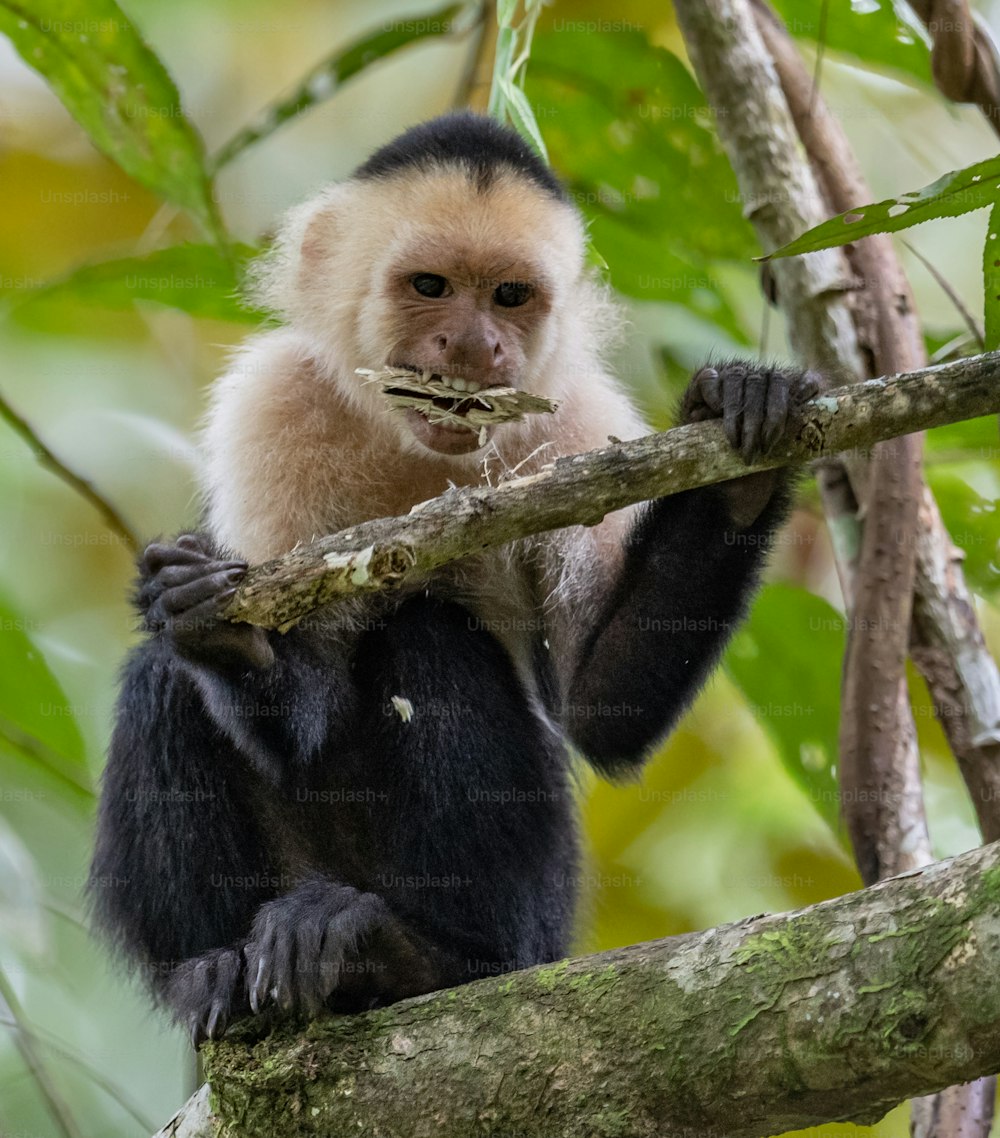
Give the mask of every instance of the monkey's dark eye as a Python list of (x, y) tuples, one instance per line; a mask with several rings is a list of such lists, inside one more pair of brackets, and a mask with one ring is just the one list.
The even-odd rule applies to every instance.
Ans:
[(411, 277), (411, 283), (416, 291), (421, 295), (432, 298), (438, 298), (444, 295), (447, 285), (446, 279), (439, 275), (422, 273)]
[(503, 282), (495, 290), (493, 296), (494, 302), (503, 307), (518, 307), (526, 303), (530, 298), (532, 294), (531, 286), (522, 282)]

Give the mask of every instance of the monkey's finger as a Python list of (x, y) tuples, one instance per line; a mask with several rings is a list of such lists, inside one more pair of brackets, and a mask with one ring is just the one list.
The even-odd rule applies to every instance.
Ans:
[(286, 929), (274, 939), (271, 995), (279, 1007), (286, 1011), (292, 1009), (294, 1005), (295, 987), (294, 983), (295, 969), (298, 962), (295, 953), (295, 939)]
[(745, 399), (742, 428), (742, 444), (741, 453), (745, 462), (749, 464), (753, 462), (759, 452), (761, 432), (768, 400), (769, 377), (766, 372), (754, 372), (747, 376), (745, 383)]
[(205, 561), (207, 556), (200, 550), (190, 549), (179, 547), (175, 544), (159, 543), (150, 543), (143, 552), (141, 560), (144, 567), (150, 574), (156, 573), (166, 566), (194, 564)]
[(723, 388), (719, 373), (714, 367), (704, 367), (695, 374), (693, 384), (700, 398), (711, 410), (717, 414), (721, 413), (723, 405)]
[(763, 424), (762, 443), (763, 454), (769, 453), (777, 444), (785, 433), (790, 399), (790, 386), (785, 382), (773, 381), (769, 387), (766, 411)]
[(319, 977), (322, 983), (321, 993), (324, 1000), (337, 988), (341, 979), (341, 974), (349, 947), (357, 947), (352, 945), (353, 921), (350, 917), (345, 921), (345, 914), (341, 911), (329, 921), (318, 958)]
[(183, 549), (196, 551), (204, 554), (208, 554), (208, 548), (203, 538), (199, 534), (193, 533), (180, 534), (176, 539), (175, 545)]
[(246, 570), (235, 567), (220, 570), (214, 573), (181, 583), (164, 591), (159, 601), (165, 612), (170, 615), (191, 611), (209, 601), (217, 601), (220, 595), (230, 590), (246, 576)]
[(820, 391), (822, 387), (822, 376), (818, 373), (811, 371), (805, 371), (801, 376), (794, 389), (793, 396), (795, 405), (799, 406), (815, 397)]
[(224, 1034), (228, 1022), (227, 1007), (228, 1001), (221, 996), (217, 996), (210, 1009), (205, 1030), (208, 1039), (215, 1040)]
[(172, 587), (184, 584), (222, 571), (239, 570), (245, 575), (248, 567), (246, 562), (238, 561), (216, 561), (201, 559), (187, 564), (167, 565), (157, 571), (154, 581), (157, 585)]
[(742, 444), (742, 421), (744, 405), (745, 378), (742, 370), (733, 369), (725, 373), (722, 379), (723, 389), (723, 425), (726, 436), (732, 447), (739, 452)]

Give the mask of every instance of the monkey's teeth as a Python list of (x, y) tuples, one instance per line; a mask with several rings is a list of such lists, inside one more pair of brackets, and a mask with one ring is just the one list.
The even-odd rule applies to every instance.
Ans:
[(431, 378), (438, 378), (443, 385), (459, 392), (471, 394), (475, 394), (479, 392), (482, 385), (475, 381), (465, 379), (461, 377), (437, 376)]

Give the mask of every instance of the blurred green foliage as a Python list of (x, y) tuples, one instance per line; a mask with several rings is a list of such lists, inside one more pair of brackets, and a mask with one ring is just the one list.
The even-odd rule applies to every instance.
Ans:
[[(0, 346), (5, 362), (0, 391), (54, 451), (115, 503), (143, 538), (192, 521), (192, 436), (210, 380), (257, 316), (238, 300), (241, 271), (283, 208), (350, 168), (398, 130), (465, 98), (477, 41), (468, 3), (427, 11), (404, 0), (297, 0), (278, 9), (259, 0), (92, 2), (0, 3), (0, 27), (23, 58), (4, 57), (0, 112), (5, 144), (6, 223), (0, 230)], [(7, 1134), (136, 1137), (161, 1124), (195, 1084), (188, 1047), (120, 977), (88, 934), (81, 899), (91, 840), (93, 794), (108, 734), (117, 666), (136, 633), (127, 600), (132, 555), (89, 506), (43, 468), (21, 439), (0, 424), (0, 883), (0, 1130)], [(799, 511), (778, 547), (768, 584), (714, 679), (637, 784), (610, 786), (581, 771), (581, 800), (589, 837), (579, 947), (605, 948), (814, 902), (858, 886), (838, 825), (835, 768), (839, 674), (845, 629), (828, 544), (808, 484)], [(713, 350), (787, 354), (783, 326), (760, 298), (754, 238), (667, 5), (631, 0), (615, 6), (560, 0), (541, 15), (524, 86), (550, 156), (584, 214), (632, 326), (614, 364), (658, 426), (665, 426), (688, 371)], [(991, 157), (996, 145), (974, 110), (947, 108), (930, 87), (927, 46), (890, 3), (782, 3), (777, 5), (812, 62), (823, 45), (822, 90), (842, 116), (880, 196)], [(1000, 643), (997, 422), (984, 419), (931, 433), (927, 468), (994, 644)], [(978, 842), (970, 810), (921, 683), (913, 692), (936, 852), (950, 854)], [(975, 229), (957, 227), (944, 239), (925, 226), (914, 239), (972, 312), (984, 310)], [(912, 275), (933, 351), (963, 334), (963, 318), (919, 266)], [(813, 1135), (906, 1133), (905, 1107), (875, 1128), (825, 1126)], [(26, 1041), (62, 1100), (67, 1124), (24, 1062)]]

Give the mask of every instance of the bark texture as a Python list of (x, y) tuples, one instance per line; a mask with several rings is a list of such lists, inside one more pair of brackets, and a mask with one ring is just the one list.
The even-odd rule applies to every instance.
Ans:
[(1000, 411), (1000, 352), (988, 354), (831, 391), (807, 404), (788, 447), (764, 461), (747, 467), (728, 443), (718, 422), (694, 424), (557, 461), (538, 473), (492, 486), (456, 489), (413, 508), (405, 517), (372, 520), (300, 548), (252, 570), (224, 614), (226, 618), (284, 630), (316, 609), (339, 598), (413, 583), (442, 564), (522, 537), (575, 524), (593, 525), (614, 509), (681, 490), (722, 481), (754, 471), (800, 463), (852, 447), (866, 448), (883, 439)]
[(1000, 1070), (1000, 845), (992, 845), (809, 908), (545, 966), (433, 994), (363, 1015), (280, 1026), (262, 1038), (260, 1021), (251, 1021), (236, 1039), (204, 1048), (215, 1119), (196, 1103), (201, 1120), (194, 1130), (179, 1117), (163, 1134), (260, 1138), (362, 1134), (386, 1138), (581, 1138), (663, 1138), (664, 1134), (756, 1138), (835, 1120), (872, 1123), (900, 1101)]

